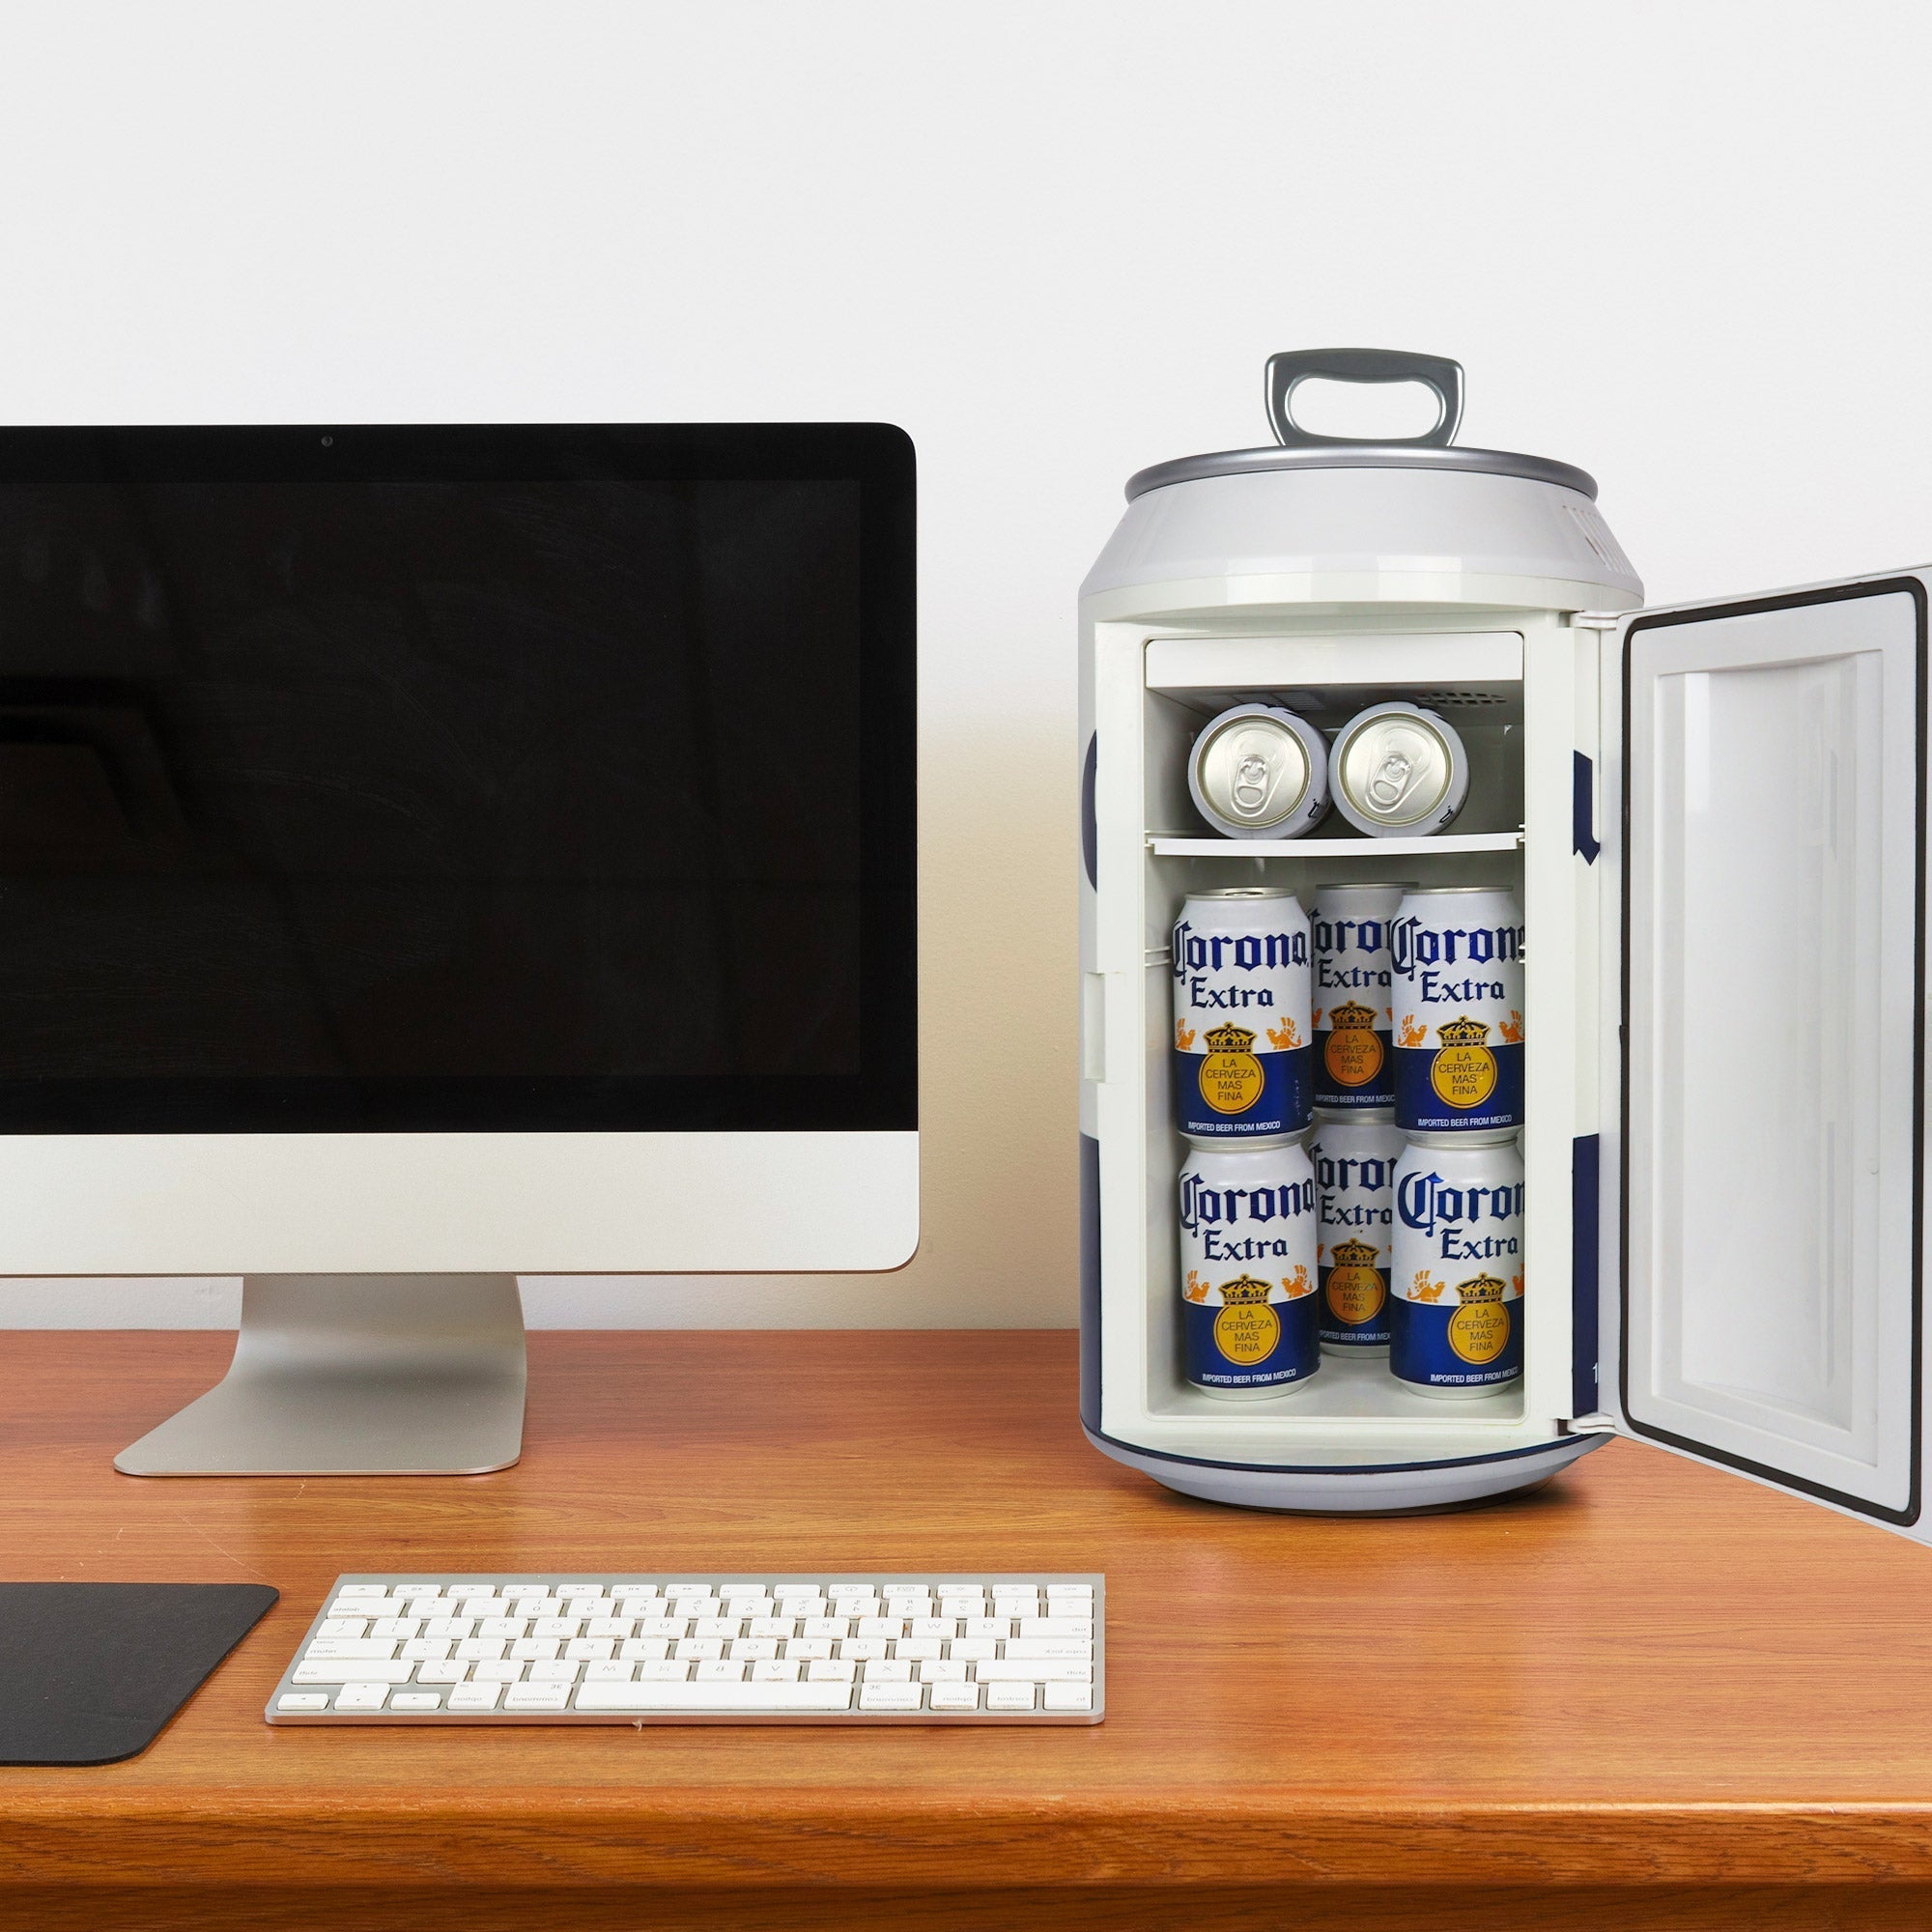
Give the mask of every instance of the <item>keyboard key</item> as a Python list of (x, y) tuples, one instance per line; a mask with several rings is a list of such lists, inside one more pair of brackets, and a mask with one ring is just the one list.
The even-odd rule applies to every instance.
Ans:
[(877, 1636), (863, 1636), (840, 1641), (837, 1647), (838, 1656), (858, 1662), (864, 1662), (887, 1658), (891, 1653), (892, 1646), (886, 1638)]
[(895, 1639), (907, 1634), (902, 1620), (882, 1616), (867, 1616), (860, 1618), (855, 1634), (862, 1639), (877, 1638)]
[(948, 1655), (954, 1660), (973, 1662), (991, 1659), (998, 1655), (999, 1645), (991, 1638), (960, 1638), (952, 1642), (948, 1648)]
[(433, 1691), (414, 1691), (395, 1690), (390, 1695), (388, 1708), (397, 1712), (410, 1711), (420, 1712), (440, 1710), (442, 1701), (440, 1694)]
[(481, 1712), (494, 1710), (497, 1706), (503, 1687), (494, 1682), (469, 1682), (453, 1687), (448, 1693), (446, 1708), (453, 1712)]
[(528, 1662), (554, 1660), (558, 1655), (560, 1646), (557, 1639), (533, 1636), (517, 1640), (510, 1645), (510, 1658)]
[(286, 1712), (311, 1712), (325, 1710), (329, 1702), (326, 1692), (288, 1692), (277, 1696), (276, 1710)]
[(393, 1659), (398, 1645), (394, 1638), (374, 1637), (353, 1638), (319, 1637), (310, 1644), (304, 1655), (309, 1660), (368, 1659)]
[(442, 1662), (425, 1662), (418, 1664), (414, 1680), (422, 1685), (452, 1684), (464, 1681), (469, 1675), (471, 1664), (461, 1659)]
[(1021, 1639), (1064, 1637), (1088, 1639), (1092, 1632), (1091, 1618), (1060, 1617), (1042, 1618), (1033, 1617), (1021, 1619), (1018, 1630), (1012, 1634)]
[(608, 1661), (613, 1653), (613, 1640), (608, 1637), (586, 1637), (574, 1638), (564, 1646), (564, 1657), (579, 1662), (597, 1662)]
[(852, 1682), (858, 1667), (854, 1662), (840, 1659), (812, 1661), (807, 1668), (807, 1680), (812, 1682)]
[(472, 1635), (474, 1620), (465, 1616), (440, 1616), (429, 1619), (425, 1624), (423, 1634), (426, 1638), (467, 1639)]
[(526, 1666), (522, 1662), (512, 1660), (477, 1662), (470, 1666), (470, 1682), (475, 1683), (488, 1683), (503, 1684), (522, 1680)]
[(1049, 1684), (1043, 1688), (1044, 1707), (1048, 1712), (1089, 1712), (1093, 1708), (1092, 1685)]
[(784, 1653), (787, 1658), (807, 1662), (832, 1657), (833, 1639), (802, 1636), (786, 1643)]
[(795, 1635), (797, 1620), (789, 1617), (767, 1616), (753, 1618), (749, 1621), (747, 1633), (749, 1637), (781, 1639)]
[(642, 1662), (638, 1666), (637, 1681), (653, 1682), (683, 1682), (689, 1678), (692, 1664), (680, 1660), (664, 1660), (653, 1662)]
[(502, 1638), (485, 1637), (473, 1637), (461, 1640), (455, 1647), (455, 1656), (468, 1661), (502, 1659), (507, 1646)]
[(540, 1661), (529, 1663), (525, 1682), (529, 1683), (575, 1683), (581, 1667), (576, 1662), (568, 1661)]
[(1032, 1684), (995, 1683), (985, 1687), (985, 1708), (990, 1713), (1013, 1714), (1033, 1711), (1035, 1702), (1035, 1691)]
[(778, 1652), (778, 1639), (770, 1637), (748, 1636), (732, 1640), (729, 1646), (729, 1654), (733, 1659), (744, 1662), (756, 1662), (776, 1659)]
[(415, 1666), (411, 1661), (355, 1660), (330, 1661), (303, 1659), (291, 1673), (293, 1682), (298, 1686), (346, 1684), (355, 1681), (398, 1684), (410, 1682)]
[(386, 1585), (380, 1583), (347, 1583), (338, 1586), (336, 1595), (346, 1598), (385, 1598), (388, 1593)]
[(928, 1684), (951, 1682), (962, 1682), (966, 1679), (969, 1666), (966, 1662), (943, 1661), (923, 1662), (919, 1667), (920, 1680)]
[[(511, 1684), (504, 1689), (503, 1709), (513, 1712), (561, 1712), (567, 1708), (572, 1687), (562, 1683)], [(611, 1689), (622, 1689), (626, 1687), (603, 1687)]]
[(919, 1616), (912, 1619), (907, 1634), (910, 1638), (923, 1640), (951, 1638), (959, 1634), (958, 1618)]
[(687, 1661), (711, 1661), (722, 1657), (724, 1638), (694, 1636), (678, 1640), (673, 1653), (677, 1658)]
[(860, 1689), (860, 1710), (865, 1711), (897, 1713), (917, 1712), (922, 1708), (923, 1693), (921, 1686), (909, 1683), (872, 1683), (868, 1681)]
[(694, 1619), (692, 1634), (696, 1637), (732, 1639), (742, 1634), (741, 1621), (735, 1618), (720, 1616), (706, 1616)]
[(1004, 1639), (1013, 1634), (1010, 1618), (1002, 1617), (969, 1617), (963, 1619), (962, 1636), (969, 1639)]
[(688, 1626), (689, 1618), (665, 1616), (640, 1619), (637, 1634), (640, 1637), (679, 1640), (689, 1634)]
[(897, 1658), (915, 1661), (934, 1660), (944, 1656), (945, 1644), (941, 1638), (934, 1636), (923, 1637), (915, 1635), (900, 1640), (894, 1646), (893, 1653)]
[(976, 1685), (959, 1682), (931, 1683), (928, 1692), (928, 1706), (933, 1712), (961, 1713), (978, 1711), (980, 1692)]
[(558, 1616), (536, 1619), (529, 1634), (536, 1638), (573, 1639), (581, 1635), (581, 1619)]
[(897, 1660), (867, 1661), (863, 1667), (864, 1681), (868, 1684), (888, 1682), (904, 1683), (911, 1679), (914, 1667), (913, 1662)]
[(634, 1679), (636, 1667), (633, 1662), (621, 1661), (593, 1662), (583, 1665), (583, 1681), (619, 1682), (628, 1682)]
[(322, 1621), (317, 1634), (319, 1638), (363, 1638), (367, 1634), (368, 1619), (351, 1615), (333, 1615)]
[(637, 1637), (624, 1640), (617, 1653), (623, 1660), (635, 1662), (661, 1661), (667, 1654), (668, 1645), (666, 1639), (659, 1637)]
[(807, 1639), (817, 1638), (838, 1639), (846, 1637), (850, 1634), (848, 1626), (849, 1620), (842, 1616), (822, 1616), (804, 1619), (801, 1634)]
[(526, 1626), (525, 1618), (505, 1616), (493, 1617), (483, 1619), (476, 1634), (480, 1637), (512, 1640), (525, 1638)]
[(389, 1685), (380, 1682), (356, 1682), (343, 1685), (336, 1694), (333, 1708), (339, 1711), (366, 1712), (382, 1710), (389, 1693)]
[(420, 1633), (420, 1620), (412, 1616), (394, 1616), (374, 1619), (369, 1634), (372, 1638), (406, 1639), (416, 1637)]
[(449, 1639), (422, 1637), (405, 1642), (401, 1648), (402, 1658), (419, 1661), (440, 1661), (449, 1657), (452, 1647)]
[(632, 1634), (634, 1619), (611, 1616), (599, 1616), (588, 1620), (584, 1634), (586, 1638), (620, 1640), (629, 1638)]
[(797, 1682), (803, 1665), (787, 1660), (770, 1660), (753, 1663), (751, 1673), (753, 1680), (760, 1682)]
[(581, 1711), (664, 1713), (786, 1714), (804, 1712), (844, 1712), (850, 1707), (850, 1687), (840, 1682), (645, 1683), (631, 1684), (584, 1684), (577, 1689), (575, 1708)]
[(1065, 1661), (1092, 1662), (1093, 1646), (1089, 1638), (1035, 1637), (1010, 1638), (1004, 1647), (1004, 1655), (1009, 1659), (1043, 1659)]
[(721, 1659), (698, 1662), (693, 1674), (695, 1681), (709, 1683), (733, 1683), (743, 1680), (747, 1668), (743, 1662)]
[(940, 1615), (950, 1619), (958, 1619), (982, 1616), (985, 1612), (985, 1599), (980, 1595), (950, 1594), (942, 1596), (940, 1603)]
[(981, 1685), (1006, 1682), (1057, 1683), (1092, 1683), (1092, 1664), (1021, 1659), (1015, 1660), (982, 1661), (975, 1664), (975, 1674)]

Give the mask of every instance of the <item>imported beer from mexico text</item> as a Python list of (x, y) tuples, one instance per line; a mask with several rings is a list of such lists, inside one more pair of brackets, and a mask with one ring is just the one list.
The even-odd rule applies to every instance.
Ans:
[(1475, 1397), (1520, 1381), (1523, 1359), (1523, 1162), (1512, 1138), (1483, 1140), (1460, 1135), (1412, 1138), (1396, 1170), (1390, 1370), (1400, 1381), (1421, 1392), (1447, 1397)]
[(1395, 1031), (1395, 1104), (1397, 1123), (1408, 1132), (1494, 1132), (1520, 1126), (1523, 1117), (1523, 919), (1515, 895), (1504, 888), (1416, 888), (1404, 895), (1390, 930), (1390, 955)]
[(1317, 1116), (1310, 1149), (1317, 1180), (1318, 1225), (1319, 1335), (1323, 1351), (1342, 1354), (1382, 1354), (1389, 1349), (1391, 1317), (1389, 1303), (1394, 1174), (1406, 1141), (1389, 1118)]
[(1241, 888), (1188, 895), (1172, 934), (1173, 1037), (1171, 1063), (1177, 1126), (1182, 1133), (1209, 1140), (1275, 1137), (1299, 1131), (1309, 1123), (1311, 1100), (1311, 940), (1309, 920), (1294, 895), (1276, 889)]
[(1317, 1188), (1305, 1137), (1264, 1145), (1185, 1144), (1179, 1189), (1183, 1363), (1188, 1381), (1215, 1395), (1247, 1396), (1274, 1393), (1309, 1378), (1321, 1367), (1317, 1314)]

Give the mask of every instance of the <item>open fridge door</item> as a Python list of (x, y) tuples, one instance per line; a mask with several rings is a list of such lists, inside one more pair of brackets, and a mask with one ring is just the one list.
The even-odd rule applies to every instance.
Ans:
[(1604, 874), (1601, 1403), (1618, 1431), (1928, 1539), (1922, 1524), (1923, 1358), (1927, 574), (1905, 573), (1728, 603), (1642, 611), (1621, 619), (1603, 664)]

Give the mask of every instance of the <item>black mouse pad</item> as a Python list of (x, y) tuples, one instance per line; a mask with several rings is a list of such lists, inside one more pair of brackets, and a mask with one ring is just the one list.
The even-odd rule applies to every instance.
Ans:
[(0, 1765), (95, 1765), (129, 1758), (145, 1748), (278, 1598), (276, 1589), (257, 1584), (74, 1583), (0, 1583)]

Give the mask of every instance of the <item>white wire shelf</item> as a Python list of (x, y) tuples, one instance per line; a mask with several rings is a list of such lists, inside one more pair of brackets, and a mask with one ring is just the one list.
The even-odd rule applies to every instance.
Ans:
[(1404, 838), (1357, 837), (1269, 839), (1148, 835), (1147, 845), (1156, 856), (1202, 858), (1362, 858), (1505, 852), (1520, 848), (1524, 837), (1520, 829), (1504, 832)]

